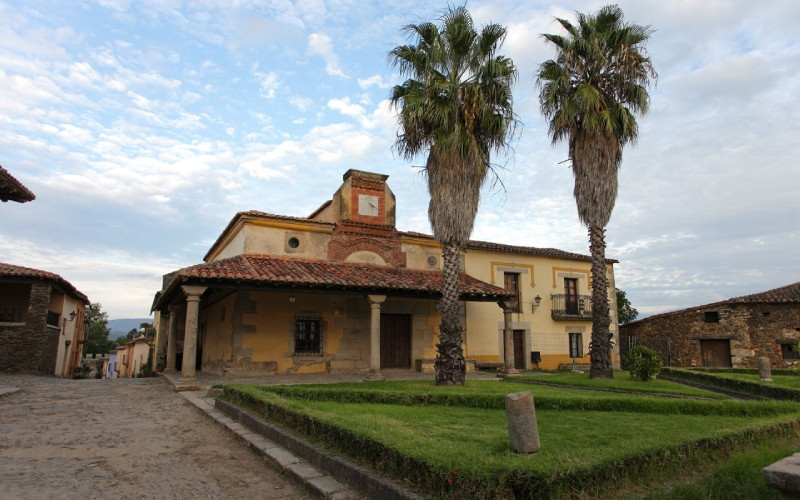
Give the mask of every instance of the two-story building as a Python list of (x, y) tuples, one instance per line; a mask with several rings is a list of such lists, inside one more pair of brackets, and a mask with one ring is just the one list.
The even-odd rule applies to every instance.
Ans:
[[(441, 247), (430, 235), (398, 231), (395, 226), (397, 203), (384, 175), (349, 169), (334, 196), (308, 217), (292, 217), (253, 211), (237, 213), (205, 255), (203, 263), (165, 274), (163, 286), (154, 299), (157, 360), (165, 359), (166, 371), (174, 371), (180, 363), (183, 376), (190, 381), (196, 369), (221, 375), (328, 372), (375, 372), (387, 369), (432, 370), (440, 319), (435, 306), (441, 295)], [(590, 257), (558, 250), (472, 241), (465, 248), (460, 292), (465, 328), (464, 348), (469, 364), (504, 362), (504, 330), (512, 330), (514, 365), (520, 369), (554, 369), (564, 363), (587, 363), (591, 332)], [(613, 260), (607, 261), (613, 332), (617, 337)], [(511, 314), (503, 314), (509, 299), (514, 299)]]

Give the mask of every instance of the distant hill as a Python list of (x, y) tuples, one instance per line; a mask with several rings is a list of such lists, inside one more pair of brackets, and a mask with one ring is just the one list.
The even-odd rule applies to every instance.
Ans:
[(139, 329), (141, 323), (152, 323), (154, 318), (138, 318), (116, 319), (108, 321), (108, 326), (111, 331), (109, 339), (113, 340), (127, 334), (133, 328)]

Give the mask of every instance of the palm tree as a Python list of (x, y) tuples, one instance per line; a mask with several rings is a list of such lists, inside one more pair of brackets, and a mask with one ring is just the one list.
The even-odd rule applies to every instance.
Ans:
[(537, 77), (542, 112), (549, 121), (549, 133), (554, 144), (564, 139), (568, 139), (570, 159), (575, 181), (574, 192), (579, 218), (588, 228), (592, 261), (591, 279), (593, 323), (590, 349), (591, 365), (590, 378), (614, 378), (611, 363), (612, 335), (609, 329), (610, 322), (605, 259), (605, 228), (610, 218), (617, 195), (617, 172), (621, 162), (623, 146), (637, 140), (638, 130), (634, 112), (644, 114), (648, 111), (650, 79), (656, 80), (657, 76), (643, 46), (653, 32), (650, 27), (624, 23), (622, 10), (616, 5), (602, 7), (594, 16), (577, 13), (577, 26), (564, 19), (556, 18), (568, 35), (544, 34), (544, 38), (556, 47), (557, 57), (540, 64)]
[(428, 213), (435, 239), (442, 245), (443, 259), (442, 298), (438, 306), (441, 316), (440, 333), (435, 366), (436, 385), (459, 385), (464, 383), (466, 368), (462, 347), (464, 329), (459, 314), (460, 254), (472, 231), (479, 201), (480, 189), (491, 167), (490, 152), (501, 150), (507, 146), (514, 127), (511, 88), (518, 74), (510, 58), (495, 54), (505, 38), (506, 28), (491, 23), (477, 31), (466, 7), (449, 8), (440, 18), (440, 27), (429, 22), (403, 27), (413, 44), (397, 46), (388, 55), (389, 64), (409, 79), (392, 89), (391, 101), (399, 110), (398, 119), (400, 127), (395, 147), (401, 156), (409, 160), (421, 153), (427, 153), (425, 172), (431, 198)]

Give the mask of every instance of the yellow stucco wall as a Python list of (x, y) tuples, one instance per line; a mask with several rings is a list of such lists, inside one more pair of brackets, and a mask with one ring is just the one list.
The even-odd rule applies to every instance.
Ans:
[(200, 312), (200, 326), (202, 338), (202, 362), (229, 360), (232, 358), (232, 340), (235, 294), (229, 294), (214, 301)]
[(245, 233), (240, 226), (235, 234), (228, 238), (226, 242), (224, 242), (222, 247), (218, 250), (211, 260), (219, 260), (232, 257), (243, 254), (245, 249)]
[[(327, 362), (338, 347), (338, 343), (342, 335), (341, 329), (336, 327), (333, 304), (326, 296), (317, 294), (295, 294), (295, 303), (290, 303), (288, 294), (265, 292), (251, 292), (250, 297), (255, 302), (256, 312), (243, 314), (243, 322), (254, 327), (254, 331), (245, 333), (242, 340), (242, 348), (252, 350), (252, 362), (276, 361), (278, 373), (318, 373), (327, 371)], [(299, 316), (306, 317), (318, 317), (322, 320), (323, 338), (323, 356), (294, 356), (292, 350), (294, 319)]]
[[(542, 360), (537, 367), (543, 369), (557, 369), (560, 364), (573, 362), (569, 355), (569, 332), (581, 333), (584, 349), (584, 363), (588, 363), (588, 347), (591, 335), (591, 320), (556, 320), (551, 317), (552, 303), (551, 294), (564, 294), (564, 277), (572, 277), (578, 279), (578, 295), (590, 295), (589, 280), (590, 262), (566, 260), (544, 256), (470, 250), (465, 255), (466, 272), (471, 276), (504, 288), (504, 273), (519, 273), (520, 303), (520, 313), (512, 313), (512, 329), (525, 331), (525, 368), (537, 368), (530, 360), (530, 351), (540, 351)], [(502, 309), (496, 303), (484, 303), (468, 302), (466, 306), (466, 353), (468, 358), (484, 361), (503, 362), (502, 330), (504, 325)], [(612, 311), (612, 321), (616, 321), (616, 306), (613, 282), (613, 268), (609, 264), (609, 298)], [(536, 296), (542, 299), (534, 311)], [(616, 325), (612, 323), (612, 330), (617, 338)], [(615, 346), (615, 360), (619, 349)]]

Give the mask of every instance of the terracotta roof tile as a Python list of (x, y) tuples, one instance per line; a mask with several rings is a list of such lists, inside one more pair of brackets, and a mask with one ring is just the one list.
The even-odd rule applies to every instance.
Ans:
[[(522, 246), (512, 245), (475, 240), (469, 240), (466, 245), (467, 250), (476, 250), (491, 251), (532, 255), (538, 255), (550, 257), (591, 262), (591, 256), (569, 252), (553, 248), (546, 248)], [(400, 234), (406, 236), (434, 240), (433, 236), (424, 233), (412, 232), (401, 232)], [(618, 261), (614, 259), (605, 259), (609, 263), (617, 263)]]
[(626, 324), (632, 324), (647, 321), (652, 319), (666, 317), (677, 314), (728, 305), (748, 304), (791, 303), (795, 303), (800, 304), (800, 282), (754, 294), (737, 297), (726, 300), (659, 314), (628, 323)]
[(35, 195), (19, 181), (10, 174), (7, 170), (0, 166), (0, 199), (4, 202), (11, 200), (21, 203), (31, 201), (35, 199)]
[[(283, 287), (356, 291), (375, 293), (400, 294), (404, 293), (436, 296), (441, 292), (441, 271), (414, 270), (358, 263), (337, 262), (284, 258), (262, 255), (243, 255), (192, 266), (179, 270), (157, 302), (161, 302), (181, 283), (189, 281), (210, 281), (222, 283), (242, 283)], [(490, 301), (504, 298), (509, 295), (505, 290), (462, 273), (461, 278), (461, 294), (465, 299)]]
[(60, 286), (66, 292), (82, 300), (87, 304), (89, 303), (87, 296), (78, 290), (70, 283), (57, 274), (46, 271), (4, 263), (0, 263), (0, 278), (18, 278), (47, 281), (53, 282)]
[(754, 294), (733, 298), (725, 302), (734, 303), (800, 303), (800, 281), (789, 285)]

